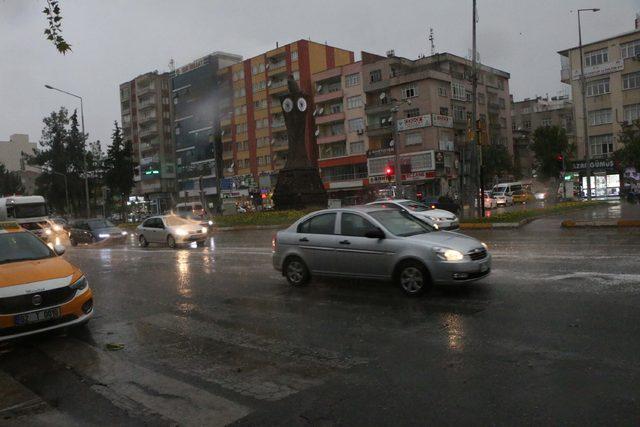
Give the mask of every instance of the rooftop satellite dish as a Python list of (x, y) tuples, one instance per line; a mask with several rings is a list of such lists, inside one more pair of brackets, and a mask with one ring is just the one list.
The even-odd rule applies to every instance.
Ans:
[(318, 85), (317, 88), (317, 92), (320, 92), (322, 89), (322, 85)]
[(382, 118), (381, 123), (384, 124), (386, 123), (387, 119), (386, 118)]
[(324, 113), (324, 109), (325, 108), (321, 107), (318, 112), (319, 115), (322, 115)]
[(389, 123), (392, 123), (393, 122), (393, 118), (391, 117), (389, 117), (388, 120)]
[(313, 113), (314, 118), (318, 113), (318, 109), (316, 108)]
[(265, 66), (265, 69), (269, 70), (268, 69), (270, 68), (270, 64), (268, 61)]
[(221, 130), (221, 136), (224, 136), (225, 132), (224, 130)]
[(381, 92), (379, 96), (380, 101), (381, 100), (384, 100), (386, 98), (386, 94), (385, 92)]
[(271, 87), (272, 83), (272, 80), (269, 80), (267, 83), (267, 87)]
[(392, 139), (389, 143), (389, 146), (392, 147), (395, 145), (395, 141), (393, 140)]
[(318, 137), (320, 133), (320, 132), (319, 128), (317, 128), (314, 134), (317, 138)]
[(270, 141), (270, 143), (272, 146), (275, 142), (275, 140), (273, 137)]
[(406, 102), (408, 105), (411, 105), (411, 100), (409, 99), (407, 99)]

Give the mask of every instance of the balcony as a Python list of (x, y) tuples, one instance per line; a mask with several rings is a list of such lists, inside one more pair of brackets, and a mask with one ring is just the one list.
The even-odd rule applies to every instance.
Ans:
[(149, 113), (141, 115), (138, 120), (139, 124), (147, 123), (149, 122), (156, 121), (157, 117), (156, 111), (152, 110)]
[(140, 138), (144, 138), (157, 135), (158, 131), (156, 126), (155, 125), (147, 128), (143, 128), (141, 127), (139, 131), (139, 136)]
[(286, 62), (286, 61), (287, 60), (283, 59), (276, 62), (270, 62), (268, 72), (269, 76), (273, 76), (287, 73)]
[(566, 84), (570, 84), (571, 82), (571, 73), (570, 68), (562, 68), (561, 71), (561, 82)]
[(366, 129), (367, 135), (370, 137), (380, 136), (390, 134), (392, 133), (392, 128), (391, 126), (369, 125)]
[(337, 113), (329, 114), (315, 117), (315, 122), (317, 125), (334, 122), (340, 121), (344, 121), (345, 117), (345, 113), (343, 112), (339, 112)]
[(150, 93), (154, 93), (155, 91), (155, 85), (153, 82), (149, 84), (142, 86), (137, 86), (137, 94), (138, 98), (141, 98)]
[(151, 107), (155, 108), (156, 106), (156, 100), (155, 96), (150, 98), (146, 99), (138, 104), (138, 110), (142, 111)]
[(321, 134), (321, 135), (317, 137), (317, 143), (320, 144), (325, 144), (342, 141), (346, 140), (346, 135), (343, 133), (329, 133), (327, 134)]
[(272, 146), (272, 150), (275, 151), (285, 151), (289, 149), (288, 141), (284, 140), (277, 140)]
[(222, 154), (223, 159), (232, 159), (233, 157), (233, 151), (231, 150), (227, 150), (229, 151), (223, 151)]
[(392, 108), (392, 104), (389, 103), (385, 104), (377, 103), (379, 104), (370, 105), (366, 105), (365, 108), (365, 112), (368, 114), (374, 114), (390, 112), (391, 108)]
[(340, 99), (343, 97), (343, 93), (342, 89), (338, 89), (336, 90), (319, 93), (314, 96), (314, 101), (316, 104), (325, 102), (336, 99)]
[(285, 123), (284, 119), (280, 119), (282, 120), (273, 120), (271, 123), (271, 128), (274, 129), (284, 128), (285, 127)]
[(500, 105), (497, 103), (493, 102), (489, 102), (488, 104), (488, 108), (491, 110), (500, 110)]

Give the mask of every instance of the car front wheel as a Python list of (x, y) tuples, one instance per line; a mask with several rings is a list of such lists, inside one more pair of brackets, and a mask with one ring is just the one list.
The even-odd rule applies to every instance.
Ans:
[(176, 248), (176, 244), (175, 239), (173, 236), (169, 235), (167, 238), (167, 243), (169, 247), (169, 248), (173, 249)]
[(300, 258), (296, 257), (292, 257), (287, 260), (284, 266), (284, 270), (285, 276), (288, 282), (293, 286), (302, 286), (308, 283), (310, 279), (310, 274), (308, 269), (305, 263)]
[(141, 234), (139, 237), (139, 242), (141, 247), (147, 247), (149, 244), (145, 237)]
[(432, 285), (427, 271), (423, 265), (416, 261), (406, 261), (398, 268), (397, 279), (398, 284), (406, 295), (411, 296), (418, 296), (427, 290)]

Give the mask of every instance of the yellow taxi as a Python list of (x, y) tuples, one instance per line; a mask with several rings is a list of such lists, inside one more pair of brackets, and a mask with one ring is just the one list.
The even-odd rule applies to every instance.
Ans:
[(83, 324), (89, 321), (93, 313), (93, 296), (87, 280), (82, 271), (65, 260), (61, 256), (65, 249), (61, 245), (46, 244), (32, 234), (23, 229), (16, 223), (0, 222), (0, 341), (11, 339), (54, 329)]
[(527, 191), (521, 190), (519, 191), (514, 191), (512, 196), (513, 202), (514, 203), (527, 203), (535, 200), (535, 199), (532, 193), (531, 193)]

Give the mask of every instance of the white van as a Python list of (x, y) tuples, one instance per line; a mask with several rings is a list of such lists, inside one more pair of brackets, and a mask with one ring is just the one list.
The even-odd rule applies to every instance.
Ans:
[(191, 219), (202, 219), (207, 215), (201, 203), (199, 202), (187, 202), (185, 203), (180, 203), (176, 205), (176, 214), (181, 217)]

